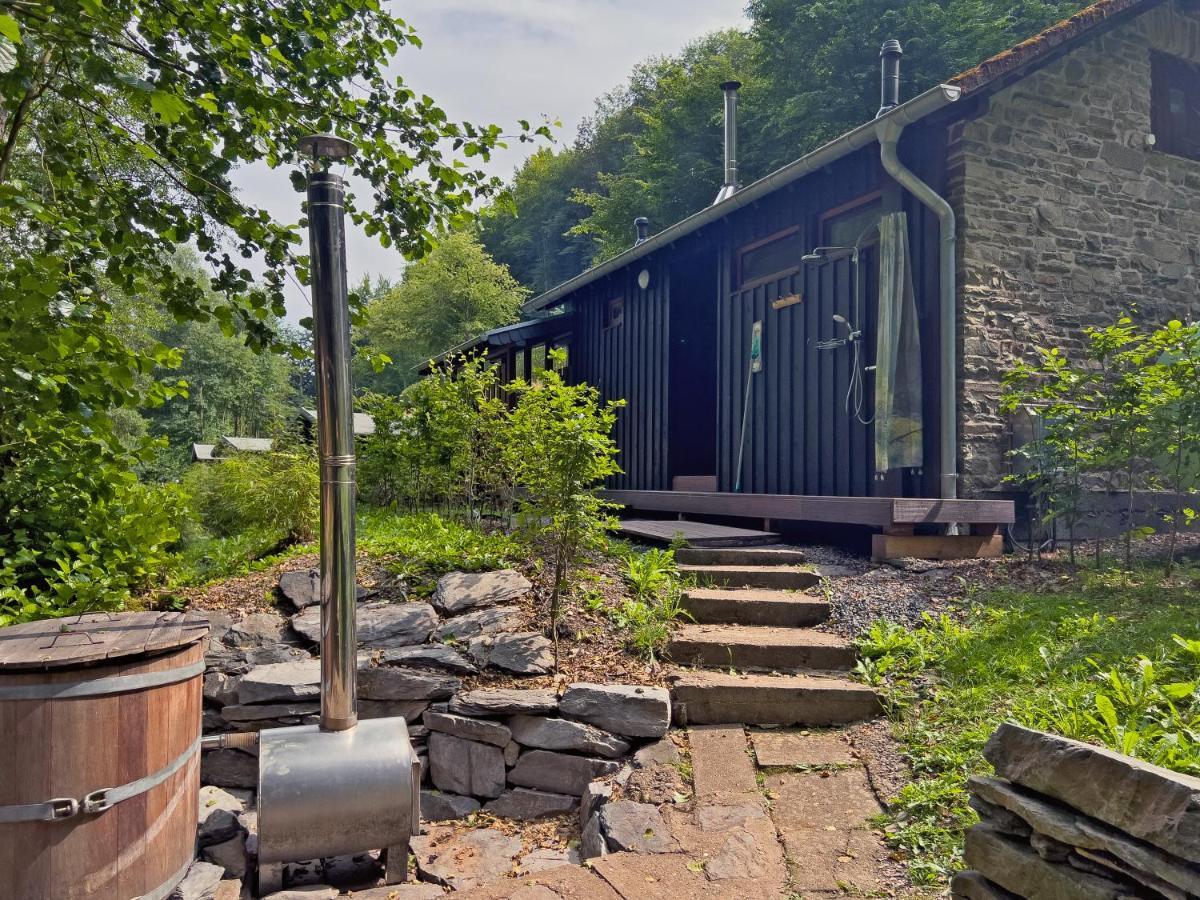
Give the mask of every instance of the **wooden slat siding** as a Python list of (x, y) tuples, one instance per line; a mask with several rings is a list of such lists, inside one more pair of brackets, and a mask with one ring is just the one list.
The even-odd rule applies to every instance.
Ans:
[(717, 492), (611, 490), (604, 492), (605, 498), (631, 509), (799, 521), (855, 524), (883, 528), (895, 525), (962, 523), (1005, 524), (1014, 521), (1014, 504), (1007, 500), (944, 500), (933, 498), (836, 497), (757, 493), (729, 493)]

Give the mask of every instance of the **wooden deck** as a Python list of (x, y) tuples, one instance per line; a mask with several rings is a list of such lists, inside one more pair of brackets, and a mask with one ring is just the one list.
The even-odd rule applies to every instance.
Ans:
[(669, 544), (680, 535), (690, 547), (717, 548), (760, 546), (779, 542), (780, 535), (773, 532), (731, 527), (693, 521), (673, 520), (623, 519), (617, 531), (622, 536), (644, 541)]

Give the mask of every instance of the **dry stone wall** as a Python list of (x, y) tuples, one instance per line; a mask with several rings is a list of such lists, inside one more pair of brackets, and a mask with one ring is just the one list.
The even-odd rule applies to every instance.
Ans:
[(982, 820), (968, 835), (963, 855), (970, 870), (957, 874), (952, 883), (952, 896), (969, 900), (1054, 897), (1058, 900), (1115, 900), (1134, 897), (1176, 900), (1200, 896), (1200, 780), (1072, 740), (1006, 723), (990, 739), (984, 752), (999, 778), (974, 777), (969, 784), (971, 803)]
[(1155, 49), (1200, 62), (1200, 9), (1185, 0), (1170, 0), (1098, 36), (993, 96), (984, 114), (952, 126), (948, 158), (949, 196), (959, 216), (961, 348), (962, 496), (978, 496), (1001, 487), (1008, 443), (1006, 424), (998, 412), (1001, 376), (1018, 360), (1032, 358), (1036, 347), (1078, 348), (1084, 326), (1109, 324), (1134, 307), (1147, 323), (1200, 317), (1200, 163), (1152, 149), (1146, 142), (1151, 130), (1150, 54)]

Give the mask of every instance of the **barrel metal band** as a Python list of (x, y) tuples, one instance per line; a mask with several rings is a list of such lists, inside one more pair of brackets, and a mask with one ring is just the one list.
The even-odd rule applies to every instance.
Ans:
[(181, 754), (165, 766), (152, 774), (116, 787), (98, 789), (90, 792), (80, 799), (68, 798), (55, 798), (41, 803), (0, 806), (0, 824), (36, 821), (53, 821), (69, 819), (81, 814), (96, 814), (106, 811), (121, 802), (151, 790), (179, 771), (200, 749), (201, 738), (197, 737)]
[(15, 701), (78, 698), (126, 692), (170, 684), (186, 680), (204, 672), (206, 663), (201, 660), (181, 667), (147, 673), (113, 676), (85, 681), (60, 682), (47, 684), (0, 686), (0, 700)]
[(135, 899), (136, 900), (166, 900), (186, 875), (194, 860), (189, 852), (181, 867), (159, 886)]

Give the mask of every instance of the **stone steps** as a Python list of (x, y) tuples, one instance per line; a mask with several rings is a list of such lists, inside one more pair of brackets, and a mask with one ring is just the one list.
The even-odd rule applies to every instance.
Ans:
[(801, 565), (807, 562), (806, 554), (802, 551), (794, 548), (774, 547), (686, 547), (675, 551), (676, 563), (689, 565), (780, 566)]
[(678, 568), (682, 575), (692, 576), (700, 585), (712, 587), (739, 588), (756, 588), (780, 590), (805, 590), (819, 583), (821, 577), (817, 572), (791, 565), (704, 565), (682, 564)]
[(696, 588), (683, 592), (683, 604), (696, 622), (703, 624), (736, 624), (787, 627), (804, 627), (822, 623), (829, 618), (829, 603), (823, 599), (791, 592), (754, 589), (723, 590), (719, 589)]
[(692, 625), (683, 625), (674, 632), (669, 648), (670, 656), (676, 663), (728, 668), (776, 671), (819, 670), (825, 671), (848, 670), (854, 666), (856, 657), (853, 647), (840, 636), (802, 628), (772, 627), (737, 625)]
[(684, 671), (676, 680), (673, 690), (676, 702), (676, 715), (688, 724), (742, 724), (822, 726), (851, 723), (875, 717), (883, 711), (879, 700), (872, 688), (845, 679), (807, 675), (736, 675), (707, 671)]

